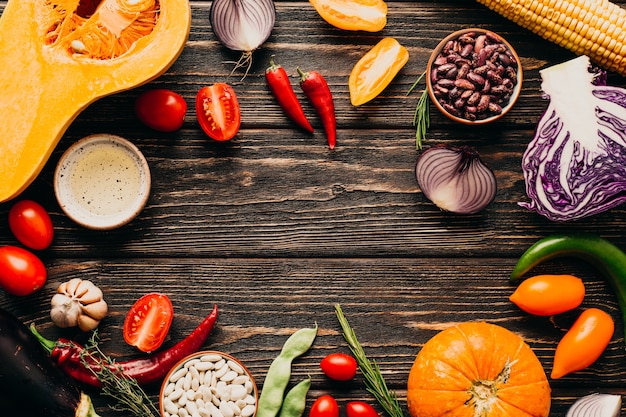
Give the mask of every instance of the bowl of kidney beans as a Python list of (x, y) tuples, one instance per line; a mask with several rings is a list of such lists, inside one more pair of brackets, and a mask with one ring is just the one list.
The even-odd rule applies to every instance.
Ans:
[(510, 110), (519, 96), (522, 83), (522, 68), (519, 57), (511, 45), (502, 37), (491, 31), (478, 28), (469, 28), (454, 32), (442, 40), (434, 50), (428, 62), (426, 83), (430, 97), (438, 109), (451, 119), (466, 124), (484, 124), (500, 118)]

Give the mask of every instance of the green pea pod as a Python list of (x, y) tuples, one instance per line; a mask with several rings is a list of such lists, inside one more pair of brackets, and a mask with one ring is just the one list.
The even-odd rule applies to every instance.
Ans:
[(626, 253), (608, 241), (600, 237), (592, 235), (553, 235), (540, 240), (527, 249), (519, 259), (510, 276), (512, 282), (516, 281), (538, 264), (554, 258), (574, 256), (585, 260), (595, 266), (603, 275), (614, 290), (622, 315), (623, 322), (626, 323)]
[(256, 417), (276, 417), (283, 403), (283, 397), (291, 376), (291, 364), (294, 359), (308, 351), (311, 347), (317, 334), (317, 325), (313, 328), (308, 328), (300, 329), (290, 336), (284, 344), (280, 353), (274, 360), (268, 370), (257, 406)]
[(306, 397), (311, 385), (311, 378), (309, 377), (301, 381), (288, 391), (284, 398), (282, 406), (280, 410), (279, 417), (301, 417), (304, 413), (306, 406)]

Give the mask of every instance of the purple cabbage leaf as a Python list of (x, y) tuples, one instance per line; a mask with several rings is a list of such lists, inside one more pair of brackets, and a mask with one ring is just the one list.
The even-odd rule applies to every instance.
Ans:
[(593, 72), (588, 56), (581, 56), (572, 60), (541, 70), (542, 90), (550, 101), (547, 109), (539, 121), (536, 131), (523, 156), (522, 167), (526, 184), (526, 192), (531, 201), (518, 203), (523, 207), (536, 212), (553, 221), (568, 221), (581, 219), (610, 209), (626, 201), (626, 89), (603, 85), (605, 74), (598, 70)]

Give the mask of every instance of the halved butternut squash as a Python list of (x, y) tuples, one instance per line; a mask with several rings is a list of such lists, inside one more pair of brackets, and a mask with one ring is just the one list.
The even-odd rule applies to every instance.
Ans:
[(0, 139), (0, 202), (9, 200), (17, 196), (36, 178), (72, 121), (91, 103), (102, 97), (138, 86), (163, 74), (174, 62), (183, 50), (190, 31), (191, 15), (189, 0), (9, 0), (0, 18), (0, 66), (2, 73), (0, 80), (0, 124), (2, 128)]

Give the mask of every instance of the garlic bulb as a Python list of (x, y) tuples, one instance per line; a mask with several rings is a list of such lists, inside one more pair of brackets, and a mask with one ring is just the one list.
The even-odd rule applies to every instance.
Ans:
[(104, 300), (102, 291), (90, 281), (74, 278), (67, 282), (63, 283), (58, 287), (57, 292), (52, 298), (50, 315), (54, 324), (62, 328), (73, 327), (78, 326), (81, 330), (86, 331), (95, 329), (99, 323), (108, 314), (108, 308), (107, 304)]

